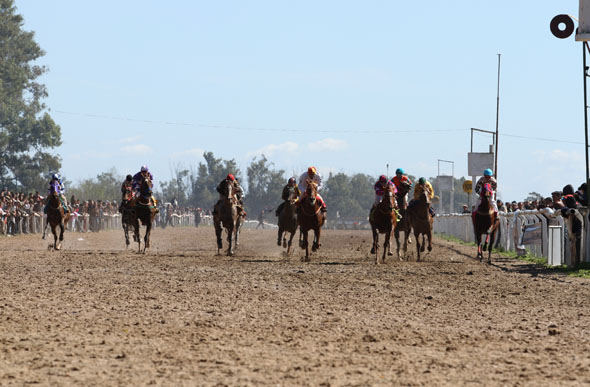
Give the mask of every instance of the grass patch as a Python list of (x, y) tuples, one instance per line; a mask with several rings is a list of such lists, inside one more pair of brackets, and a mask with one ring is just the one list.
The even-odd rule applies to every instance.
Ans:
[[(523, 256), (518, 256), (516, 252), (506, 251), (501, 248), (493, 250), (494, 253), (506, 258), (516, 259), (534, 264), (541, 267), (546, 270), (558, 273), (564, 273), (569, 276), (581, 278), (590, 278), (590, 263), (585, 262), (574, 268), (570, 268), (566, 265), (556, 266), (548, 266), (546, 258), (534, 256), (527, 250), (527, 255)], [(474, 247), (477, 245), (473, 242), (466, 242), (452, 235), (435, 233), (435, 235), (441, 239), (460, 244), (461, 245)]]

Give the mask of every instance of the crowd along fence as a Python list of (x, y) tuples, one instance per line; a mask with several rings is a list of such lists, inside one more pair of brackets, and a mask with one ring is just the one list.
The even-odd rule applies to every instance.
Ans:
[[(554, 266), (566, 264), (571, 267), (575, 254), (579, 254), (579, 262), (590, 262), (590, 231), (589, 212), (587, 208), (582, 208), (578, 210), (568, 210), (565, 218), (561, 215), (561, 211), (554, 211), (550, 209), (511, 212), (513, 213), (499, 213), (500, 222), (499, 231), (496, 240), (495, 247), (503, 250), (516, 252), (520, 255), (529, 254), (546, 259), (548, 264)], [(471, 214), (439, 214), (434, 219), (434, 233), (453, 236), (467, 242), (474, 242), (475, 238)], [(577, 230), (573, 223), (575, 219), (581, 220), (581, 230)]]

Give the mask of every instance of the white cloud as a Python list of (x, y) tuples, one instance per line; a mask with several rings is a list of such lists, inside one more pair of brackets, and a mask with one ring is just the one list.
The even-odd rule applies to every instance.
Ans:
[(143, 155), (151, 152), (152, 150), (153, 149), (149, 146), (144, 144), (136, 144), (138, 145), (133, 145), (125, 146), (121, 148), (121, 151), (129, 153), (131, 153), (139, 155)]
[(348, 143), (343, 140), (331, 138), (327, 138), (308, 144), (308, 148), (312, 151), (340, 151), (348, 148)]
[(134, 143), (140, 140), (143, 137), (140, 135), (137, 136), (129, 137), (119, 139), (118, 142), (121, 143)]
[(247, 153), (247, 157), (257, 156), (263, 154), (266, 156), (270, 156), (276, 153), (294, 153), (299, 149), (299, 145), (297, 143), (288, 141), (280, 144), (270, 144), (264, 147), (254, 151)]
[(204, 150), (200, 148), (192, 148), (186, 150), (173, 153), (169, 156), (172, 158), (182, 158), (186, 157), (195, 158), (200, 158), (204, 155)]

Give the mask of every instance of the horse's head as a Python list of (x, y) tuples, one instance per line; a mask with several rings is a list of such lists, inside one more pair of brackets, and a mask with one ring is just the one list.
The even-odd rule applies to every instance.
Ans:
[(144, 176), (141, 182), (140, 188), (139, 190), (141, 195), (145, 197), (148, 197), (152, 195), (152, 189), (153, 185), (152, 181), (149, 176)]
[(233, 182), (228, 182), (226, 185), (226, 197), (229, 201), (230, 200), (233, 198), (234, 194), (234, 187), (235, 189)]
[(388, 184), (384, 192), (384, 194), (381, 200), (382, 203), (386, 203), (387, 207), (391, 209), (395, 207), (396, 200), (395, 202), (394, 186), (392, 184)]
[(52, 181), (50, 185), (50, 190), (49, 190), (51, 195), (59, 196), (60, 189), (60, 185), (58, 181)]
[(307, 185), (306, 189), (306, 193), (307, 199), (308, 197), (310, 201), (315, 204), (316, 199), (317, 195), (317, 183), (309, 179), (308, 179), (306, 183)]
[(480, 195), (483, 198), (481, 199), (485, 198), (489, 199), (492, 197), (492, 193), (493, 191), (490, 183), (485, 183), (482, 188)]
[(425, 203), (428, 205), (432, 204), (431, 203), (430, 194), (429, 196), (429, 191), (426, 187), (421, 193), (419, 197), (419, 199), (420, 201)]

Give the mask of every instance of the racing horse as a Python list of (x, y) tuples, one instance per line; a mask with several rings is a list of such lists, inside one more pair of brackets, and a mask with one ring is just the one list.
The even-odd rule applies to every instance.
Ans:
[(125, 201), (121, 208), (122, 220), (122, 225), (124, 232), (126, 244), (126, 248), (130, 246), (129, 232), (131, 228), (133, 231), (133, 238), (135, 242), (138, 242), (138, 231), (136, 228), (137, 218), (135, 208), (135, 202), (132, 190), (128, 190), (125, 194)]
[[(150, 246), (150, 235), (156, 212), (156, 207), (151, 202), (153, 183), (149, 177), (143, 177), (140, 186), (138, 195), (135, 200), (135, 211), (134, 240), (138, 242), (138, 251), (145, 253)], [(141, 248), (140, 226), (139, 221), (146, 227), (144, 238), (144, 247), (142, 252)]]
[[(425, 237), (428, 237), (428, 251), (432, 251), (432, 243), (431, 245), (432, 235), (433, 219), (430, 213), (430, 199), (427, 190), (425, 189), (411, 207), (408, 208), (407, 214), (411, 226), (413, 230), (416, 241), (417, 255), (417, 261), (420, 261), (420, 253), (425, 251)], [(422, 243), (420, 243), (419, 236), (422, 235)]]
[(234, 188), (233, 184), (226, 184), (226, 191), (223, 199), (214, 214), (213, 220), (217, 242), (217, 253), (219, 254), (223, 246), (221, 237), (222, 231), (222, 227), (226, 229), (227, 233), (227, 240), (228, 244), (227, 255), (232, 257), (234, 248), (233, 243), (235, 238), (236, 246), (241, 224), (243, 222), (242, 217), (238, 213), (237, 200), (234, 194)]
[[(64, 237), (65, 226), (68, 222), (70, 218), (70, 212), (65, 210), (60, 199), (59, 186), (59, 182), (53, 182), (50, 186), (50, 193), (47, 199), (47, 221), (51, 228), (54, 238), (53, 248), (56, 250), (60, 250)], [(60, 227), (59, 242), (58, 241), (58, 236), (56, 230), (58, 225)]]
[[(378, 203), (373, 212), (369, 217), (373, 236), (373, 247), (370, 253), (375, 254), (375, 264), (384, 263), (386, 255), (389, 250), (392, 231), (394, 230), (397, 222), (397, 216), (395, 210), (395, 199), (392, 185), (388, 185), (380, 202)], [(378, 249), (379, 245), (379, 233), (385, 234), (385, 239), (383, 247), (383, 254), (380, 262)]]
[(306, 180), (306, 193), (304, 198), (300, 200), (297, 210), (297, 220), (300, 227), (300, 239), (299, 243), (300, 247), (306, 251), (305, 256), (302, 261), (306, 262), (310, 261), (310, 257), (308, 237), (309, 230), (314, 230), (314, 238), (311, 251), (314, 252), (321, 246), (320, 243), (321, 228), (325, 221), (325, 214), (321, 212), (321, 206), (317, 198), (317, 184), (311, 180)]
[(409, 191), (411, 186), (408, 182), (404, 181), (400, 184), (400, 187), (396, 195), (399, 212), (401, 218), (397, 224), (394, 230), (394, 236), (396, 241), (397, 249), (397, 255), (399, 259), (403, 259), (400, 255), (400, 233), (403, 232), (404, 234), (403, 249), (403, 257), (405, 257), (407, 253), (407, 249), (408, 241), (410, 237), (411, 233), (411, 225), (407, 215), (407, 194)]
[[(296, 206), (297, 196), (294, 190), (291, 190), (283, 208), (279, 215), (278, 222), (278, 234), (277, 245), (281, 247), (281, 239), (283, 247), (287, 249), (286, 255), (289, 256), (291, 252), (292, 241), (297, 230), (298, 224), (297, 219)], [(286, 237), (287, 232), (291, 234), (288, 243)]]
[[(489, 250), (487, 262), (491, 264), (491, 257), (493, 244), (495, 240), (495, 233), (499, 225), (499, 219), (496, 218), (492, 205), (490, 203), (493, 198), (493, 192), (490, 184), (488, 183), (483, 185), (480, 196), (481, 202), (472, 217), (473, 225), (478, 249), (477, 256), (481, 263), (483, 259), (483, 251)], [(481, 237), (485, 234), (485, 238)]]

